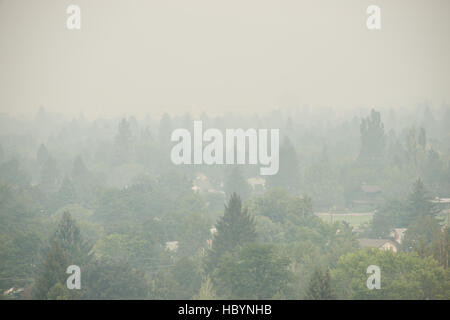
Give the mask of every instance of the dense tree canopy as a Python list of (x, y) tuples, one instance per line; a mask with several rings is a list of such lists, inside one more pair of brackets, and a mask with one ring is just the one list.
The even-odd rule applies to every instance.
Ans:
[[(449, 261), (450, 135), (450, 108), (425, 105), (414, 111), (378, 108), (335, 113), (332, 109), (319, 113), (306, 107), (249, 116), (203, 114), (204, 128), (280, 128), (280, 159), (278, 175), (261, 177), (258, 165), (221, 166), (209, 165), (176, 166), (170, 161), (171, 133), (174, 128), (191, 128), (197, 115), (192, 114), (118, 118), (88, 120), (82, 117), (67, 119), (42, 110), (32, 120), (0, 115), (0, 290), (7, 299), (372, 299), (448, 299), (450, 295), (448, 272)], [(381, 267), (381, 289), (368, 290), (366, 284), (370, 264)], [(81, 289), (67, 289), (68, 265), (78, 265), (81, 270)], [(396, 246), (397, 252), (361, 249), (362, 238), (374, 243), (387, 242)]]

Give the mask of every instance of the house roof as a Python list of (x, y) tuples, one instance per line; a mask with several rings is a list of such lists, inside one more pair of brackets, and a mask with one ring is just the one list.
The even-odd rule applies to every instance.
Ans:
[(260, 177), (253, 177), (248, 179), (247, 178), (247, 182), (253, 187), (257, 185), (259, 185), (264, 186), (266, 181), (265, 180), (264, 178)]
[(433, 200), (430, 201), (433, 203), (450, 203), (450, 198), (439, 198), (437, 197)]
[(170, 241), (166, 242), (166, 249), (168, 249), (170, 251), (176, 251), (178, 248), (178, 241)]

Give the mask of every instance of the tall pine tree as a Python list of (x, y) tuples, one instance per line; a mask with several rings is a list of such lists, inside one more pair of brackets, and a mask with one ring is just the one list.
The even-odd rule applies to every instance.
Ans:
[(48, 298), (47, 294), (54, 285), (59, 284), (65, 283), (67, 276), (65, 272), (68, 265), (66, 257), (63, 250), (57, 241), (54, 241), (50, 250), (41, 268), (41, 272), (38, 276), (32, 291), (32, 295), (34, 299), (45, 300)]
[(413, 189), (409, 195), (408, 199), (409, 203), (409, 208), (408, 221), (406, 222), (411, 222), (417, 218), (421, 216), (431, 216), (435, 217), (440, 211), (435, 204), (431, 202), (432, 198), (428, 195), (428, 191), (420, 178), (414, 183)]
[(330, 276), (329, 271), (323, 272), (319, 269), (316, 269), (312, 277), (306, 294), (305, 299), (310, 300), (330, 300), (335, 299), (331, 286), (331, 280)]
[(61, 247), (64, 251), (70, 264), (82, 265), (86, 263), (90, 260), (91, 256), (90, 252), (92, 248), (90, 244), (83, 239), (80, 229), (75, 220), (71, 216), (69, 212), (64, 212), (59, 224), (53, 236), (53, 241), (59, 243)]
[[(66, 272), (67, 267), (71, 265), (77, 265), (83, 270), (91, 259), (91, 248), (89, 244), (83, 240), (80, 229), (68, 212), (64, 212), (59, 224), (54, 234), (51, 239), (51, 246), (45, 259), (40, 268), (41, 271), (36, 280), (33, 290), (33, 298), (40, 299), (55, 298), (55, 288), (58, 292), (64, 287), (68, 276)], [(53, 289), (51, 295), (48, 293)]]
[(206, 267), (208, 272), (212, 271), (218, 263), (223, 254), (234, 251), (236, 248), (248, 243), (254, 242), (256, 238), (255, 223), (253, 217), (251, 217), (247, 210), (242, 208), (242, 199), (235, 193), (233, 193), (230, 198), (228, 203), (225, 207), (224, 215), (220, 218), (216, 226), (217, 231), (214, 236), (211, 249), (208, 253)]

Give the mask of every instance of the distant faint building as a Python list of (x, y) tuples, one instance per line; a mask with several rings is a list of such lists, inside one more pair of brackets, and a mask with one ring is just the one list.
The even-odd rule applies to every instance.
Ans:
[(176, 252), (178, 248), (178, 241), (170, 241), (166, 242), (166, 249), (167, 249), (172, 252)]
[(247, 179), (247, 182), (251, 187), (254, 193), (263, 193), (265, 189), (265, 185), (266, 181), (264, 178), (257, 176), (258, 177), (254, 177)]
[(430, 201), (435, 204), (436, 204), (437, 207), (442, 210), (450, 210), (450, 198), (441, 198), (437, 197), (434, 199)]
[(390, 233), (390, 237), (391, 237), (399, 244), (401, 244), (403, 239), (405, 235), (405, 233), (407, 229), (405, 228), (394, 228)]
[(206, 175), (202, 173), (198, 173), (193, 181), (193, 185), (192, 189), (196, 192), (203, 193), (209, 192), (210, 193), (224, 193), (221, 191), (219, 191), (215, 189), (209, 179)]
[(6, 297), (17, 299), (22, 297), (23, 293), (25, 292), (25, 288), (15, 288), (13, 287), (3, 292), (3, 295)]
[(396, 252), (398, 251), (397, 245), (393, 241), (386, 239), (374, 239), (362, 238), (364, 239), (359, 239), (359, 243), (361, 248), (375, 248), (386, 251), (389, 250)]
[[(215, 234), (217, 233), (217, 229), (214, 227), (210, 228), (210, 230), (211, 238), (206, 240), (206, 246), (209, 250), (210, 249), (212, 248), (212, 244), (214, 235)], [(205, 248), (202, 249), (203, 255), (205, 252)]]

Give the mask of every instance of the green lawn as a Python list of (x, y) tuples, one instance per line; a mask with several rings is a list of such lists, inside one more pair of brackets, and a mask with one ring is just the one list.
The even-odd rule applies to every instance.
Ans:
[(323, 221), (330, 222), (328, 223), (339, 221), (344, 221), (351, 225), (353, 227), (357, 227), (361, 225), (361, 224), (368, 223), (372, 221), (373, 214), (372, 212), (369, 212), (365, 213), (317, 213), (316, 215), (320, 217)]

